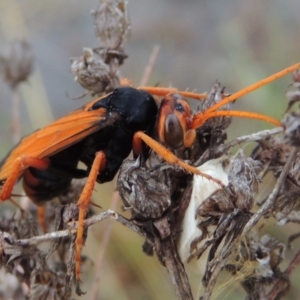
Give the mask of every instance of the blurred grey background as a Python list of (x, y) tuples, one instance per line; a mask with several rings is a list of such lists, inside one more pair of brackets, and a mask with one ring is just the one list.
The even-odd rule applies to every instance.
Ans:
[[(299, 19), (300, 5), (299, 0), (218, 0), (127, 0), (132, 26), (131, 38), (125, 49), (129, 57), (121, 69), (122, 75), (131, 79), (134, 86), (138, 85), (154, 45), (158, 44), (160, 48), (157, 64), (149, 84), (172, 85), (181, 89), (196, 90), (200, 92), (209, 91), (216, 79), (226, 86), (228, 92), (234, 92), (252, 83), (299, 61), (300, 25)], [(36, 58), (34, 75), (20, 87), (22, 134), (26, 134), (46, 124), (88, 101), (90, 97), (79, 100), (71, 100), (65, 95), (78, 96), (85, 91), (74, 81), (70, 69), (69, 58), (81, 55), (83, 47), (98, 47), (99, 43), (94, 34), (94, 29), (90, 11), (98, 6), (98, 0), (43, 0), (0, 0), (0, 49), (9, 40), (26, 37), (32, 45)], [(173, 299), (174, 295), (166, 272), (155, 259), (146, 257), (141, 251), (142, 240), (132, 233), (118, 225), (114, 225), (109, 251), (104, 264), (104, 275), (99, 284), (102, 299)], [(286, 105), (284, 92), (291, 79), (289, 75), (250, 95), (236, 104), (235, 108), (263, 113), (281, 119)], [(2, 158), (12, 145), (10, 124), (11, 104), (11, 91), (4, 83), (0, 82), (0, 154)], [(235, 120), (230, 130), (230, 137), (253, 132), (271, 126), (258, 121), (243, 120)], [(86, 254), (96, 259), (105, 227), (104, 223), (92, 228), (85, 250)], [(114, 183), (96, 187), (102, 208), (108, 208)], [(83, 289), (88, 289), (93, 277), (94, 271), (92, 266), (84, 270)], [(241, 289), (234, 292), (236, 285), (226, 290), (230, 299), (241, 299), (245, 297)], [(288, 299), (294, 299), (296, 291), (292, 289)]]

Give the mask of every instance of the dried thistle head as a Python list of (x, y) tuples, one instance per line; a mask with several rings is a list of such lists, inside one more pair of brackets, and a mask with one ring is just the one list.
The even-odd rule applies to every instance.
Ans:
[(115, 50), (122, 49), (130, 38), (130, 33), (131, 29), (130, 22), (127, 12), (127, 1), (104, 0), (100, 0), (100, 3), (97, 9), (92, 11), (92, 14), (94, 18), (95, 32), (96, 36), (100, 39), (100, 41), (102, 48)]
[(229, 179), (229, 188), (231, 196), (231, 200), (234, 205), (234, 207), (243, 211), (250, 211), (252, 207), (254, 202), (254, 198), (258, 191), (260, 178), (259, 180), (257, 173), (262, 169), (262, 164), (258, 161), (256, 161), (251, 158), (246, 157), (241, 149), (236, 155), (233, 160), (231, 164), (228, 177)]
[(129, 38), (130, 32), (130, 22), (128, 17), (126, 8), (127, 2), (123, 1), (116, 2), (113, 0), (101, 0), (97, 10), (91, 11), (94, 18), (96, 36), (99, 37), (101, 46), (93, 50), (89, 48), (84, 48), (83, 56), (76, 58), (71, 58), (71, 71), (74, 76), (76, 81), (84, 88), (91, 92), (100, 96), (104, 93), (107, 93), (120, 86), (120, 82), (121, 78), (119, 68), (127, 57), (124, 51), (124, 47)]
[[(226, 128), (230, 125), (232, 118), (230, 117), (219, 117), (217, 118), (212, 118), (206, 121), (201, 127), (196, 130), (196, 141), (191, 149), (191, 154), (189, 158), (193, 161), (195, 158), (196, 160), (194, 164), (198, 166), (204, 163), (208, 160), (220, 157), (224, 155), (223, 151), (217, 151), (219, 145), (221, 145), (227, 138)], [(215, 82), (205, 101), (201, 101), (198, 106), (197, 111), (204, 111), (220, 101), (226, 96), (228, 96), (223, 86), (219, 82)], [(231, 102), (222, 107), (220, 110), (228, 110), (232, 109), (233, 102)]]
[(261, 163), (245, 156), (241, 149), (232, 160), (231, 158), (230, 166), (228, 168), (228, 186), (223, 189), (217, 190), (200, 204), (197, 211), (200, 216), (217, 216), (225, 213), (229, 213), (236, 209), (243, 211), (250, 211), (254, 201), (254, 197), (258, 191), (258, 184), (259, 180), (257, 174), (258, 170), (262, 167)]
[(76, 81), (84, 88), (96, 94), (101, 94), (104, 92), (106, 92), (109, 86), (112, 85), (112, 81), (109, 68), (104, 62), (101, 57), (95, 54), (92, 49), (88, 48), (84, 48), (83, 52), (83, 56), (76, 58), (71, 58), (71, 71), (74, 76), (75, 81)]
[(161, 217), (164, 212), (171, 206), (171, 180), (168, 173), (160, 168), (158, 168), (151, 170), (141, 166), (139, 159), (135, 161), (131, 160), (125, 160), (121, 167), (118, 180), (118, 190), (123, 201), (126, 209), (130, 209), (134, 217), (141, 219), (152, 219)]
[[(203, 112), (205, 111), (215, 104), (219, 102), (225, 97), (229, 95), (225, 91), (225, 87), (222, 86), (220, 82), (216, 81), (208, 95), (206, 100), (199, 103), (197, 111), (201, 111)], [(212, 118), (206, 121), (199, 129), (203, 130), (202, 131), (215, 129), (220, 128), (225, 129), (230, 125), (232, 118), (230, 117), (220, 117), (216, 118)], [(221, 110), (228, 110), (232, 109), (233, 103), (232, 101), (224, 106), (222, 106)]]
[(2, 51), (0, 55), (0, 73), (6, 83), (13, 89), (17, 87), (17, 85), (23, 81), (26, 81), (28, 77), (31, 73), (33, 69), (34, 56), (32, 50), (31, 45), (25, 40), (15, 40), (10, 43), (6, 45), (6, 46)]

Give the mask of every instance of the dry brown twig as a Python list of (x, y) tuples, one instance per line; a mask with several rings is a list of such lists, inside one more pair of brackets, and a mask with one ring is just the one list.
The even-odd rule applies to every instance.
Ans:
[(155, 45), (149, 58), (149, 60), (139, 85), (142, 86), (146, 86), (149, 82), (151, 76), (155, 67), (157, 60), (158, 55), (160, 50), (160, 46), (159, 45)]
[[(77, 229), (77, 221), (69, 222), (69, 227), (68, 229), (52, 232), (37, 236), (31, 237), (31, 238), (15, 240), (13, 243), (18, 246), (28, 246), (37, 245), (45, 242), (63, 238), (65, 237), (69, 237), (75, 234)], [(101, 213), (86, 219), (84, 223), (84, 227), (87, 228), (108, 218), (111, 218), (117, 221), (131, 230), (137, 233), (143, 237), (147, 237), (146, 236), (143, 231), (137, 226), (127, 219), (121, 215), (114, 211), (109, 209), (110, 210), (105, 211)]]

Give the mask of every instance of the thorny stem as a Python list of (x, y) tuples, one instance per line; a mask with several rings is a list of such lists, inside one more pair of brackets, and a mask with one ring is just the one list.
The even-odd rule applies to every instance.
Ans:
[[(146, 233), (137, 226), (121, 215), (110, 209), (106, 211), (92, 217), (84, 221), (84, 226), (85, 228), (102, 221), (110, 217), (121, 223), (123, 225), (127, 227), (131, 230), (137, 233), (146, 239)], [(46, 241), (53, 240), (61, 238), (70, 236), (77, 232), (77, 228), (78, 222), (72, 222), (70, 225), (71, 228), (69, 229), (48, 233), (43, 235), (37, 236), (27, 239), (20, 239), (15, 241), (15, 244), (20, 246), (31, 245), (35, 245)]]
[(293, 148), (280, 175), (272, 192), (261, 208), (254, 214), (246, 225), (243, 231), (243, 235), (247, 234), (257, 223), (262, 216), (271, 208), (275, 201), (281, 187), (281, 186), (285, 179), (290, 169), (290, 167), (294, 160), (297, 154), (298, 150), (298, 148)]

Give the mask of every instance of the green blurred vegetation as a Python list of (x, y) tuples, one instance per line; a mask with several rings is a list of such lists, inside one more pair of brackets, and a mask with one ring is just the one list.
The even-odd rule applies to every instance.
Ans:
[[(122, 69), (122, 75), (131, 79), (134, 85), (138, 84), (154, 45), (159, 44), (161, 48), (155, 70), (149, 84), (172, 85), (182, 89), (209, 91), (215, 80), (219, 80), (231, 93), (299, 61), (300, 26), (299, 21), (300, 2), (296, 0), (250, 1), (229, 0), (221, 1), (190, 0), (186, 1), (164, 0), (128, 0), (132, 27), (132, 37), (126, 50), (129, 57)], [(67, 91), (72, 97), (82, 94), (82, 89), (74, 82), (69, 70), (69, 57), (81, 55), (83, 47), (95, 47), (99, 45), (94, 35), (90, 10), (97, 6), (98, 0), (47, 0), (0, 0), (0, 48), (9, 40), (19, 37), (27, 37), (32, 44), (36, 57), (35, 74), (20, 90), (22, 101), (22, 133), (26, 134), (44, 125), (90, 99), (71, 101), (66, 95)], [(98, 284), (100, 291), (100, 299), (175, 299), (170, 281), (166, 272), (156, 259), (148, 257), (141, 251), (143, 240), (119, 224), (114, 224), (103, 266), (102, 276)], [(283, 92), (292, 79), (288, 76), (262, 88), (236, 104), (236, 109), (256, 111), (280, 118), (287, 104)], [(11, 94), (8, 88), (1, 81), (0, 112), (0, 156), (4, 156), (12, 145), (10, 123), (10, 102)], [(91, 228), (83, 253), (96, 262), (106, 228), (107, 221)], [(250, 133), (270, 126), (258, 121), (243, 120), (235, 120), (230, 130), (230, 137)], [(114, 183), (96, 186), (95, 201), (105, 209), (109, 208)], [(219, 299), (244, 299), (244, 292), (235, 284), (226, 284), (226, 280), (222, 278)], [(87, 262), (84, 267), (83, 288), (89, 293), (80, 299), (88, 299), (95, 270), (93, 266)], [(286, 243), (287, 235), (300, 229), (291, 226), (283, 228), (280, 232), (271, 232), (280, 240)], [(300, 287), (294, 284), (285, 299), (297, 299)], [(299, 280), (299, 273), (292, 276), (292, 284)], [(272, 223), (267, 231), (272, 231)], [(287, 258), (292, 258), (289, 250)]]

